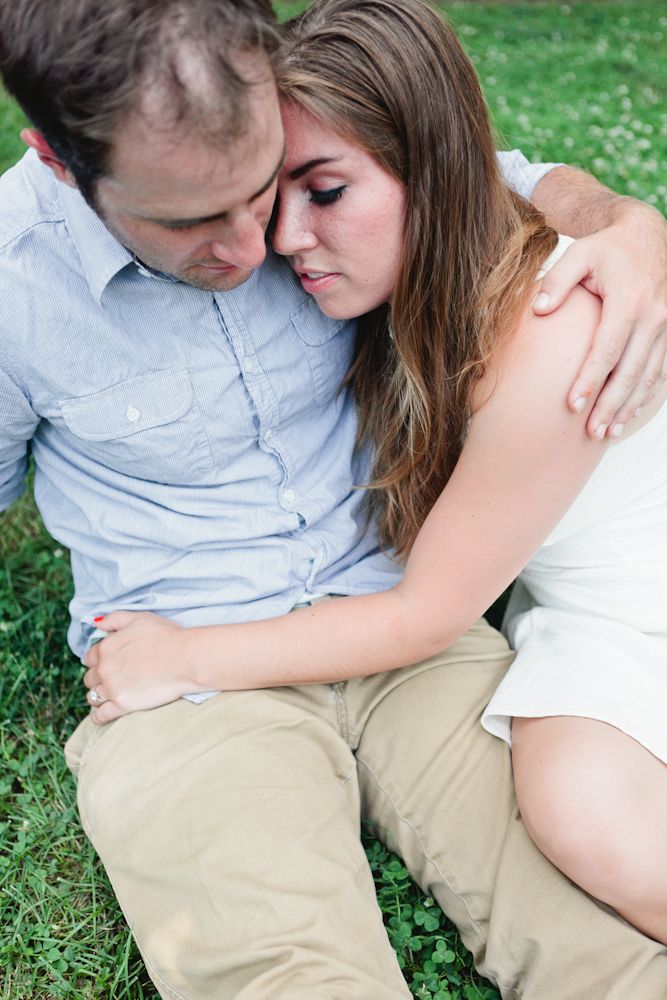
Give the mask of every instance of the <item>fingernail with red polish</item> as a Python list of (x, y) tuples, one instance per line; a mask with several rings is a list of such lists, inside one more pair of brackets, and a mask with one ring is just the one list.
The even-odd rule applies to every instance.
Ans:
[(101, 616), (94, 617), (93, 621), (96, 623), (102, 621), (105, 617), (105, 615), (99, 615)]

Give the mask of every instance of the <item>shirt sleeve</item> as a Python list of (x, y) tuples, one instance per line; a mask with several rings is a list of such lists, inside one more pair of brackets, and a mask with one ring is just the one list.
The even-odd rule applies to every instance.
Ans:
[(505, 182), (519, 194), (529, 200), (537, 184), (550, 170), (563, 165), (562, 163), (554, 163), (534, 164), (529, 162), (519, 149), (497, 153), (498, 158)]
[(28, 444), (39, 422), (39, 418), (34, 412), (25, 396), (5, 371), (0, 366), (0, 510), (4, 510), (23, 493), (28, 463)]

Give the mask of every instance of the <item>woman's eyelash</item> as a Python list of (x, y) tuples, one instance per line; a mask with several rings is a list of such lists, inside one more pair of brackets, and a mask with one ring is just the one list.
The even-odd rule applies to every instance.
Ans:
[(341, 185), (340, 187), (326, 190), (315, 190), (311, 189), (309, 193), (310, 201), (318, 205), (327, 205), (331, 204), (339, 199), (345, 191), (346, 187), (345, 185)]

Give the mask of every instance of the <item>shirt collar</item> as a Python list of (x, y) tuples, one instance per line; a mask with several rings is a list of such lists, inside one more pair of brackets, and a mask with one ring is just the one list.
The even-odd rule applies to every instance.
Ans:
[(134, 260), (133, 254), (113, 236), (96, 213), (90, 207), (77, 189), (61, 183), (59, 187), (66, 224), (77, 249), (81, 263), (82, 270), (94, 299), (99, 303), (106, 287), (115, 275)]

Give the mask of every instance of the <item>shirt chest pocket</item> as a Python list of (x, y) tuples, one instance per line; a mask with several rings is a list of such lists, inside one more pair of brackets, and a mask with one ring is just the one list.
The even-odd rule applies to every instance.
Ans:
[(170, 484), (194, 483), (208, 475), (213, 469), (213, 458), (188, 372), (184, 370), (175, 372), (160, 372), (136, 378), (89, 395), (60, 401), (61, 413), (66, 427), (77, 440), (77, 448), (91, 458), (123, 474), (149, 481)]
[(306, 300), (291, 318), (300, 339), (300, 345), (304, 353), (313, 377), (315, 399), (320, 404), (329, 403), (337, 394), (353, 359), (355, 328), (354, 322), (342, 320), (333, 320), (325, 316), (312, 300)]

